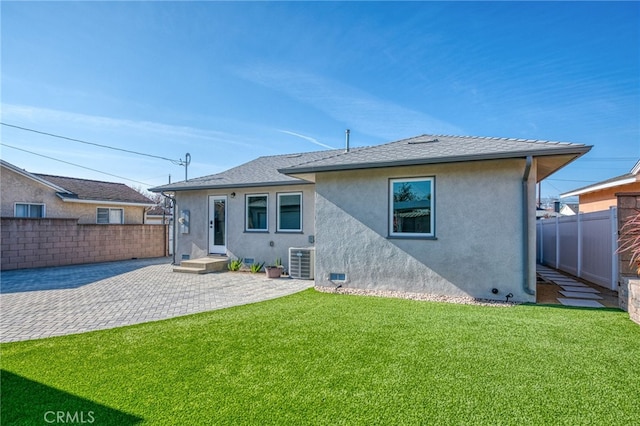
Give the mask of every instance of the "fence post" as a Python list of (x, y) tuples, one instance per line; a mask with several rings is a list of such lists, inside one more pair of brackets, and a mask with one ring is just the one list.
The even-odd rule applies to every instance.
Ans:
[(582, 263), (583, 249), (582, 226), (582, 214), (580, 211), (577, 216), (577, 246), (578, 244), (577, 251), (577, 277), (582, 277)]
[(618, 224), (617, 209), (615, 206), (611, 206), (609, 210), (610, 214), (611, 243), (611, 249), (612, 253), (611, 258), (611, 262), (612, 266), (611, 271), (611, 281), (610, 286), (611, 290), (617, 290), (617, 286), (619, 267), (619, 258), (617, 250), (618, 250)]
[(555, 215), (555, 236), (554, 234), (555, 240), (556, 249), (555, 258), (555, 269), (559, 269), (560, 261), (560, 247), (559, 226), (559, 217)]

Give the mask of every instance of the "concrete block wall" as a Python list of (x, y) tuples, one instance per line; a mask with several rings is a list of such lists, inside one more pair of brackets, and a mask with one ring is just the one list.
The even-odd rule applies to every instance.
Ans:
[(632, 320), (640, 325), (640, 279), (629, 277), (623, 277), (620, 282), (619, 297), (619, 304), (620, 308), (628, 312), (631, 320)]
[(134, 258), (144, 258), (167, 256), (167, 226), (151, 225), (112, 225), (78, 224), (76, 219), (54, 219), (2, 218), (0, 230), (0, 269), (6, 270), (124, 260)]

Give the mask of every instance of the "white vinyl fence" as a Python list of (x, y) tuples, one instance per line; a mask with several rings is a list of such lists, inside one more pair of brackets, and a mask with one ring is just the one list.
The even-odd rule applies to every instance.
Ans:
[(608, 210), (590, 213), (583, 213), (573, 216), (566, 216), (539, 220), (537, 224), (537, 262), (566, 272), (612, 290), (617, 290), (618, 267), (617, 252), (617, 209), (613, 207)]

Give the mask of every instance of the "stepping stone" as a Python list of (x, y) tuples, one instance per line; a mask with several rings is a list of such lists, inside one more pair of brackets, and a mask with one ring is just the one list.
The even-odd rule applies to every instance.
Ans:
[(553, 281), (560, 285), (569, 285), (581, 287), (587, 287), (586, 285), (575, 280), (569, 279), (558, 279)]
[(593, 288), (588, 287), (584, 286), (576, 286), (570, 285), (572, 286), (561, 285), (561, 286), (564, 291), (573, 292), (597, 293), (601, 293), (599, 291)]
[(557, 300), (563, 305), (568, 306), (581, 307), (604, 308), (604, 305), (596, 301), (592, 300), (577, 299), (565, 298), (558, 298)]
[(564, 296), (569, 298), (590, 299), (604, 299), (600, 296), (592, 293), (576, 292), (560, 291), (560, 293)]

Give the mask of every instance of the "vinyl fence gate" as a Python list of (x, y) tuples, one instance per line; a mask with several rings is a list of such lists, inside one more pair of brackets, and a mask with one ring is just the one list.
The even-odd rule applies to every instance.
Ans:
[(589, 213), (580, 213), (574, 216), (565, 216), (538, 220), (536, 227), (537, 253), (537, 262), (566, 272), (609, 289), (617, 291), (618, 268), (617, 241), (617, 207), (612, 207), (608, 210)]

